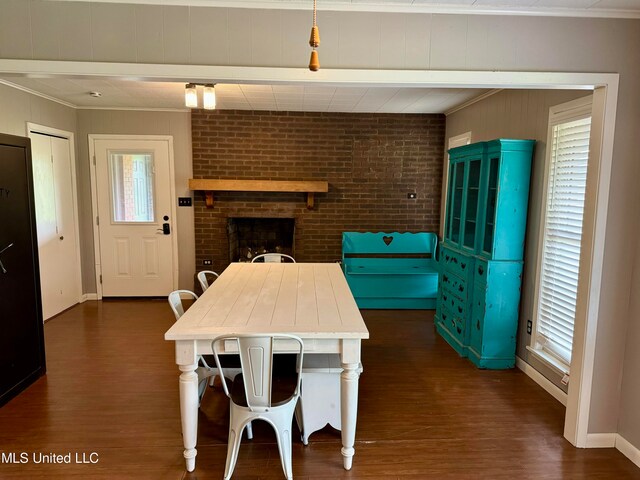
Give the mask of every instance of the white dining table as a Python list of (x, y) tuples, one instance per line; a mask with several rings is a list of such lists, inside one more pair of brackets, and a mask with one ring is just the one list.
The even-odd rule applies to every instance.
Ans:
[[(179, 380), (181, 419), (186, 467), (189, 472), (195, 470), (198, 410), (198, 378), (196, 371), (199, 355), (212, 353), (211, 341), (219, 335), (248, 334), (294, 334), (303, 339), (305, 354), (325, 353), (340, 354), (341, 369), (341, 428), (343, 465), (346, 470), (352, 469), (357, 416), (358, 386), (361, 358), (361, 340), (369, 338), (369, 333), (339, 265), (335, 263), (232, 263), (220, 276), (165, 334), (165, 340), (175, 341), (176, 362), (181, 372)], [(284, 340), (275, 344), (276, 351), (284, 353), (294, 352), (291, 344)], [(225, 353), (232, 353), (236, 342), (224, 342)]]

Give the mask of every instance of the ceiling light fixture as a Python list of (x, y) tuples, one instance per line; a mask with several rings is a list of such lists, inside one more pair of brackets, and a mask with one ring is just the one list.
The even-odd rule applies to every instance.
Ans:
[(216, 108), (215, 84), (201, 84), (189, 83), (185, 85), (185, 106), (191, 108), (198, 108), (198, 101), (197, 86), (203, 86), (203, 105), (204, 109), (212, 110)]
[(316, 50), (320, 43), (319, 30), (316, 24), (316, 0), (314, 0), (313, 7), (313, 24), (310, 37), (309, 44), (312, 48), (311, 56), (310, 58), (309, 69), (312, 71), (318, 71), (320, 67), (319, 61), (318, 54)]

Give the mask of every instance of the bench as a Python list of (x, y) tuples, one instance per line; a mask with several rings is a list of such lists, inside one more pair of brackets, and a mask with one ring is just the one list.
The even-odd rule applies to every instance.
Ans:
[(435, 256), (438, 239), (436, 234), (423, 232), (419, 233), (372, 233), (344, 232), (342, 246), (342, 264), (344, 273), (353, 295), (359, 308), (382, 309), (435, 309), (438, 286), (438, 268)]

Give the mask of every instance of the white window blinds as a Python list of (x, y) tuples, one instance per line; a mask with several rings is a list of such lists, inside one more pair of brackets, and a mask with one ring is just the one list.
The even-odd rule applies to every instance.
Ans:
[(575, 316), (582, 228), (586, 183), (591, 117), (560, 123), (551, 127), (551, 152), (548, 179), (540, 277), (538, 288), (538, 303), (536, 329), (536, 347), (551, 354), (566, 364), (570, 365)]

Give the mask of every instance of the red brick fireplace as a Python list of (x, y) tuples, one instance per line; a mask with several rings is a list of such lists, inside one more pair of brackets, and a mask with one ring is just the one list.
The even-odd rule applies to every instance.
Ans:
[[(305, 193), (216, 192), (213, 208), (206, 208), (204, 192), (194, 192), (196, 254), (197, 270), (204, 269), (204, 260), (211, 260), (213, 269), (221, 272), (230, 262), (229, 218), (292, 219), (295, 225), (292, 249), (298, 262), (328, 262), (340, 259), (342, 231), (438, 231), (439, 225), (445, 119), (444, 115), (311, 113), (307, 112), (217, 111), (194, 110), (192, 114), (193, 166), (194, 178), (279, 180), (320, 180), (329, 182), (329, 193), (315, 193), (315, 209), (307, 210)], [(417, 199), (406, 198), (414, 191)]]

